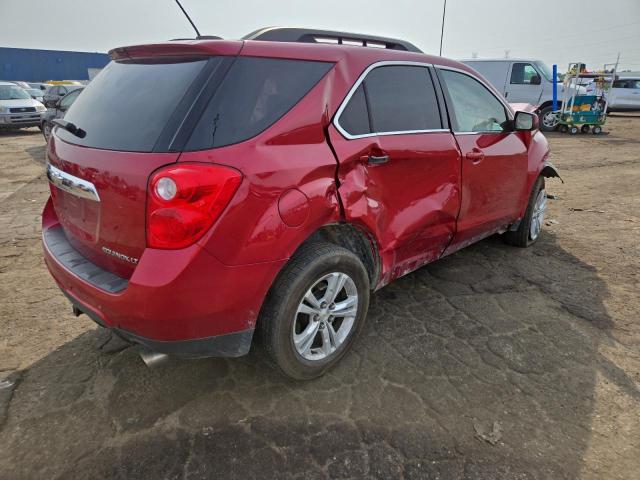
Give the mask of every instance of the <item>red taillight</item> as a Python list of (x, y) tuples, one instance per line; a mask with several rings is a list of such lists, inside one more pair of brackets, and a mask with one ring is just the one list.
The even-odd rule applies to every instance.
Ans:
[(241, 174), (234, 169), (216, 165), (192, 164), (180, 164), (159, 170), (153, 174), (149, 184), (147, 210), (147, 245), (152, 248), (171, 249), (183, 248), (196, 242), (212, 225), (235, 193), (241, 181)]

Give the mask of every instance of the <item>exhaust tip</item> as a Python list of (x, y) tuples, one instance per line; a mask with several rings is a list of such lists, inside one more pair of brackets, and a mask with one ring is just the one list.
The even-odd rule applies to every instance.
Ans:
[(165, 354), (143, 349), (138, 352), (140, 357), (145, 364), (149, 368), (155, 368), (167, 362), (169, 358), (169, 356)]

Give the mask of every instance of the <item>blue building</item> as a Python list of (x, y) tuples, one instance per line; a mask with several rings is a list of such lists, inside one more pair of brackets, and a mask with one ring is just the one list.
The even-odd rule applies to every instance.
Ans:
[(0, 80), (21, 80), (34, 82), (52, 80), (88, 80), (109, 62), (109, 55), (102, 53), (98, 53), (9, 48), (0, 47)]

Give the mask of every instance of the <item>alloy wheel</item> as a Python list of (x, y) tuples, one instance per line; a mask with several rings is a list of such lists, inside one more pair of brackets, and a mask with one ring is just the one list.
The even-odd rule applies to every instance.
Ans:
[(544, 126), (551, 129), (557, 126), (558, 124), (558, 120), (557, 116), (553, 111), (549, 111), (542, 116), (542, 122)]
[(530, 230), (529, 234), (531, 241), (536, 240), (540, 233), (544, 219), (545, 213), (547, 206), (547, 199), (545, 189), (541, 189), (537, 195), (531, 219)]
[(353, 329), (358, 309), (358, 295), (356, 285), (349, 275), (341, 272), (332, 272), (317, 280), (307, 291), (298, 305), (293, 324), (293, 342), (296, 352), (305, 359), (311, 361), (323, 360), (335, 353), (345, 341)]

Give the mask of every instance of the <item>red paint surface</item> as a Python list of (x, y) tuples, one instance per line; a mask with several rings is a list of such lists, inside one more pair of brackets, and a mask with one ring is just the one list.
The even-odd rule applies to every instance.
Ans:
[[(271, 127), (249, 141), (207, 151), (161, 154), (116, 152), (73, 146), (60, 141), (54, 133), (48, 152), (49, 161), (61, 169), (95, 184), (101, 198), (99, 207), (56, 190), (43, 215), (43, 229), (62, 226), (73, 245), (90, 260), (108, 270), (129, 279), (129, 287), (116, 296), (97, 289), (64, 269), (45, 249), (45, 262), (61, 288), (101, 315), (105, 323), (156, 340), (185, 340), (251, 329), (274, 278), (296, 249), (320, 227), (338, 222), (350, 222), (367, 233), (381, 258), (381, 276), (372, 283), (379, 287), (400, 276), (495, 231), (522, 217), (532, 184), (540, 172), (549, 147), (540, 132), (457, 136), (450, 132), (381, 136), (348, 141), (330, 124), (337, 109), (358, 76), (372, 63), (385, 60), (405, 60), (453, 66), (473, 73), (468, 67), (453, 61), (415, 53), (357, 47), (266, 42), (192, 41), (130, 47), (111, 52), (116, 58), (156, 55), (245, 55), (333, 61), (336, 65), (300, 102)], [(243, 173), (242, 183), (221, 216), (198, 242), (179, 251), (145, 248), (145, 202), (148, 177), (159, 167), (176, 162), (206, 162), (233, 167)], [(101, 246), (140, 259), (137, 267), (102, 253)], [(368, 165), (367, 155), (389, 154), (390, 162), (380, 165)], [(485, 156), (480, 161), (466, 155), (480, 152)]]

